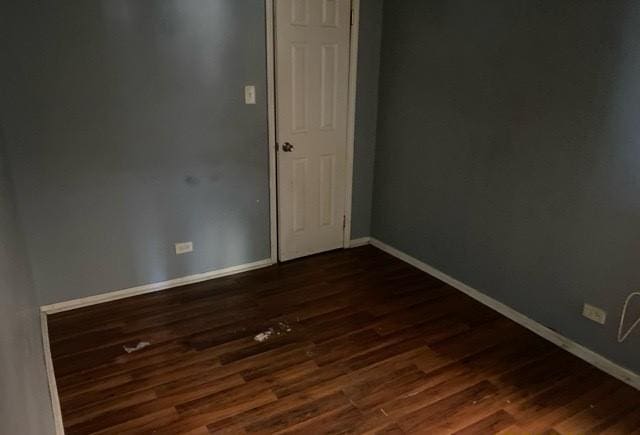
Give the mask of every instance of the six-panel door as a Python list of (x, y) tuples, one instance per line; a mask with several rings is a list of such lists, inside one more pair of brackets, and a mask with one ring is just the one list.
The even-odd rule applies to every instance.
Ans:
[(276, 113), (278, 152), (278, 181), (279, 251), (281, 261), (342, 247), (343, 241), (345, 203), (350, 21), (351, 8), (350, 0), (275, 0), (276, 72)]

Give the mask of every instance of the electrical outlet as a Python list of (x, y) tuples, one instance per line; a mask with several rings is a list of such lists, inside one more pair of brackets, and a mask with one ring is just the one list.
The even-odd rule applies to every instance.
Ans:
[(583, 316), (595, 322), (603, 325), (606, 323), (606, 319), (607, 313), (603, 310), (599, 308), (586, 303), (585, 303), (583, 307)]
[(181, 243), (176, 243), (175, 246), (176, 255), (184, 254), (193, 251), (193, 242), (183, 242)]

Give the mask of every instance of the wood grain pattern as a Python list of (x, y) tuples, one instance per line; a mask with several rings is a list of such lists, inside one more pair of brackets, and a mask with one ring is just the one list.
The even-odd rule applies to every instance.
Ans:
[[(617, 434), (640, 433), (640, 392), (617, 381), (439, 281), (374, 248), (367, 246), (345, 251), (337, 251), (229, 277), (53, 315), (48, 319), (52, 350), (67, 434), (155, 433), (159, 434), (254, 433), (443, 433), (468, 434), (598, 433)], [(123, 348), (143, 341), (151, 346), (129, 354)], [(261, 343), (253, 338), (265, 330), (273, 333)]]

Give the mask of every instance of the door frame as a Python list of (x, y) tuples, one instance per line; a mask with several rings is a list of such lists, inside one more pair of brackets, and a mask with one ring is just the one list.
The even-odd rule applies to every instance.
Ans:
[[(265, 0), (266, 59), (267, 81), (269, 170), (270, 214), (270, 243), (271, 261), (277, 264), (279, 257), (278, 222), (277, 183), (276, 119), (275, 92), (275, 55), (274, 0)], [(358, 50), (358, 44), (360, 13), (360, 0), (351, 0), (352, 22), (350, 34), (348, 94), (347, 126), (346, 168), (345, 217), (343, 236), (343, 248), (349, 248), (351, 244), (351, 232), (354, 158), (355, 128), (357, 84)]]

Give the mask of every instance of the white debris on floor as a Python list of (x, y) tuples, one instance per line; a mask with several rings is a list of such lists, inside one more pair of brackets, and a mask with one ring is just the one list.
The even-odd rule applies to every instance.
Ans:
[(279, 322), (279, 325), (284, 332), (291, 332), (292, 330), (288, 323), (286, 322)]
[(265, 331), (258, 334), (254, 337), (254, 340), (258, 342), (263, 342), (267, 340), (272, 336), (274, 332), (273, 328), (269, 328), (271, 329)]
[(253, 339), (258, 342), (264, 342), (275, 336), (280, 336), (292, 332), (292, 329), (288, 322), (284, 321), (279, 321), (275, 326), (268, 329), (258, 334)]
[(151, 343), (149, 342), (144, 341), (140, 341), (137, 345), (133, 347), (123, 346), (123, 348), (126, 352), (130, 354), (137, 351), (141, 350), (151, 345)]

